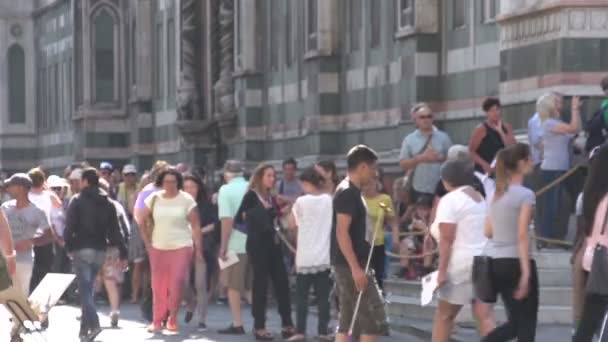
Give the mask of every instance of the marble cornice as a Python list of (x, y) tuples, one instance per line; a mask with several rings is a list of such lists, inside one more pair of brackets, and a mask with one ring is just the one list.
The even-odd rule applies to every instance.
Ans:
[(605, 38), (608, 31), (608, 7), (605, 2), (602, 7), (597, 6), (598, 1), (582, 1), (576, 2), (576, 6), (566, 6), (566, 4), (573, 5), (573, 1), (561, 1), (526, 14), (513, 17), (499, 19), (500, 39), (500, 50), (506, 50), (536, 44), (556, 39), (567, 38)]

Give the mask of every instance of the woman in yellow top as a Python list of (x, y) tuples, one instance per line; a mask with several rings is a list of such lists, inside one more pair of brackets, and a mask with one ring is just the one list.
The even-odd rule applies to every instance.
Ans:
[(187, 193), (183, 191), (183, 176), (174, 169), (168, 169), (157, 176), (156, 187), (162, 189), (151, 194), (145, 201), (143, 227), (153, 227), (151, 234), (141, 234), (149, 255), (153, 298), (153, 322), (148, 328), (149, 332), (158, 333), (163, 328), (161, 324), (168, 310), (169, 314), (166, 329), (172, 333), (177, 333), (178, 328), (176, 319), (182, 298), (182, 293), (193, 255), (197, 258), (202, 258), (202, 253), (200, 220), (196, 201)]
[[(366, 203), (368, 215), (368, 227), (373, 227), (376, 231), (376, 237), (373, 243), (373, 249), (371, 263), (371, 267), (374, 271), (378, 285), (383, 291), (383, 282), (385, 271), (385, 261), (386, 257), (385, 248), (385, 236), (384, 227), (390, 224), (392, 231), (392, 247), (397, 249), (399, 245), (398, 232), (398, 223), (394, 212), (392, 200), (390, 196), (380, 192), (381, 185), (377, 178), (372, 182), (362, 188), (362, 192)], [(380, 205), (383, 204), (391, 210), (385, 211)], [(370, 239), (374, 231), (370, 229), (369, 233)]]

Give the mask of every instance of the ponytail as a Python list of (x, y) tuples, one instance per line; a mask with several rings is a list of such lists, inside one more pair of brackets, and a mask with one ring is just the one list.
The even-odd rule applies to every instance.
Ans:
[(498, 199), (508, 191), (511, 175), (518, 172), (519, 162), (530, 157), (530, 149), (528, 145), (523, 143), (517, 143), (507, 147), (498, 152), (496, 160), (495, 173), (495, 183), (496, 187), (494, 199)]
[(506, 167), (505, 162), (506, 154), (509, 152), (504, 149), (498, 152), (497, 157), (495, 168), (495, 184), (496, 188), (494, 198), (495, 200), (499, 198), (506, 193), (508, 189), (509, 181), (509, 172)]

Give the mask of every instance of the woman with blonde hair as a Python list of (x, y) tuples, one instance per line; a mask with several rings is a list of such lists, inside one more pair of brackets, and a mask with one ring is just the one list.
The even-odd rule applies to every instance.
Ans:
[[(540, 175), (544, 185), (548, 185), (563, 175), (570, 167), (570, 160), (569, 145), (573, 135), (579, 131), (580, 123), (580, 103), (578, 95), (572, 98), (571, 111), (571, 118), (569, 123), (564, 122), (560, 119), (561, 97), (554, 93), (549, 93), (540, 97), (537, 102), (537, 110), (541, 120), (543, 153), (540, 169)], [(542, 210), (539, 225), (539, 234), (545, 238), (558, 238), (555, 227), (555, 219), (558, 215), (560, 207), (560, 202), (563, 186), (559, 184), (549, 189), (540, 199)], [(540, 242), (538, 247), (550, 247), (545, 243)]]
[(289, 285), (279, 237), (276, 232), (275, 227), (279, 208), (275, 196), (270, 192), (275, 188), (276, 174), (274, 167), (264, 162), (256, 168), (250, 179), (249, 191), (245, 195), (235, 217), (236, 224), (245, 224), (248, 232), (246, 247), (247, 253), (252, 263), (254, 273), (252, 313), (254, 320), (254, 335), (256, 340), (268, 341), (274, 339), (273, 335), (266, 330), (266, 307), (269, 279), (278, 302), (278, 309), (282, 323), (282, 338), (287, 339), (294, 335), (295, 331), (291, 316), (291, 305), (289, 293)]

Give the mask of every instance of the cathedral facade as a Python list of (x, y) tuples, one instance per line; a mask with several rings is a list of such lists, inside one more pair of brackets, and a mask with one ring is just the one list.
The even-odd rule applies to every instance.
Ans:
[(210, 170), (218, 169), (226, 158), (238, 158), (253, 164), (262, 160), (279, 161), (291, 155), (306, 165), (324, 157), (339, 161), (351, 145), (364, 142), (379, 151), (389, 171), (397, 172), (398, 149), (404, 136), (413, 129), (409, 109), (415, 102), (428, 102), (437, 114), (437, 125), (448, 132), (455, 142), (467, 143), (471, 129), (481, 121), (481, 103), (486, 96), (499, 96), (504, 105), (504, 117), (523, 133), (537, 97), (548, 90), (591, 96), (590, 111), (600, 94), (599, 82), (608, 71), (608, 6), (604, 0), (120, 0), (0, 0), (0, 169), (12, 172), (40, 164), (57, 171), (74, 161), (87, 160), (95, 164), (105, 159), (118, 165), (133, 163), (144, 169), (157, 159), (194, 164)]

